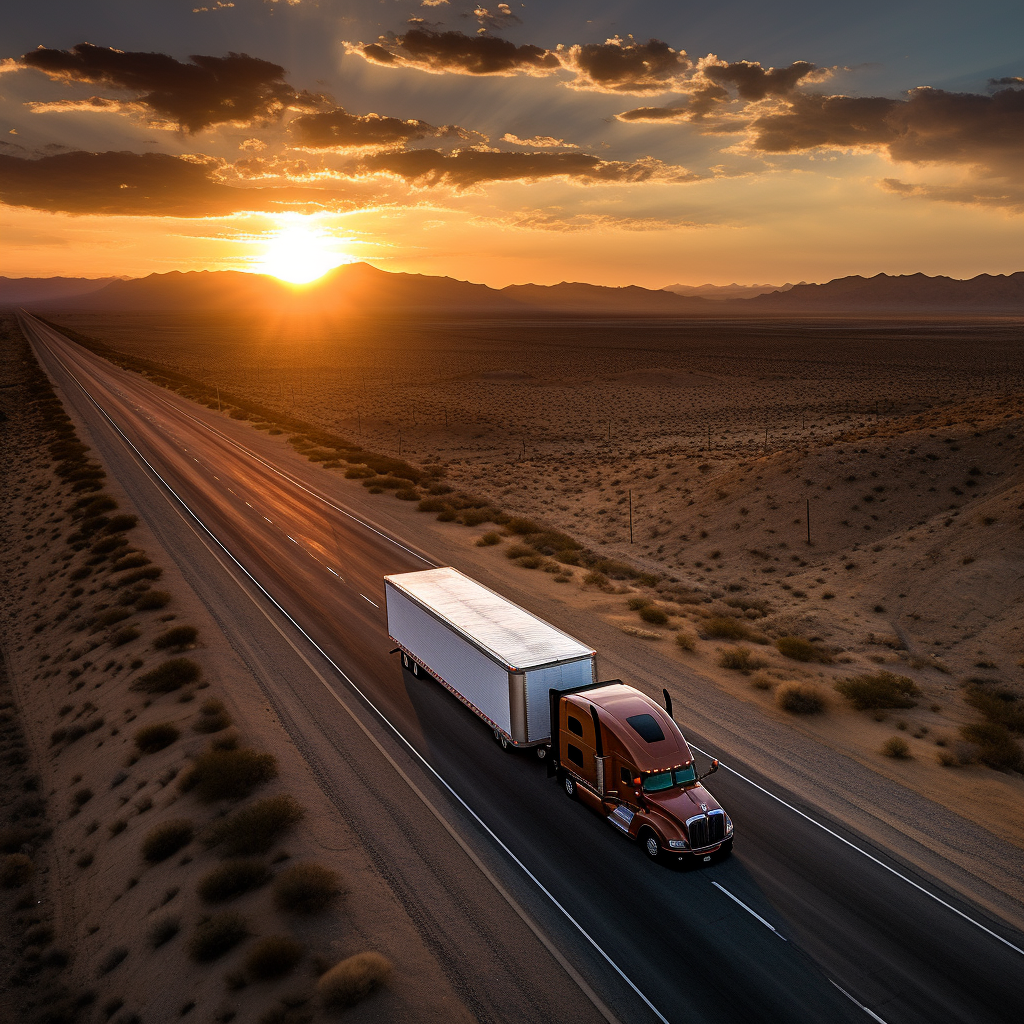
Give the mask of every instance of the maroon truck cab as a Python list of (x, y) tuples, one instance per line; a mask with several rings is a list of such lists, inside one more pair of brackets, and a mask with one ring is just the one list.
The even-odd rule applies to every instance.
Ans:
[(731, 852), (734, 826), (723, 808), (700, 782), (717, 769), (717, 760), (704, 775), (698, 775), (691, 750), (670, 712), (636, 689), (616, 680), (562, 692), (551, 691), (552, 737), (552, 768), (568, 795), (583, 802), (605, 818), (615, 828), (637, 841), (650, 859), (708, 860)]

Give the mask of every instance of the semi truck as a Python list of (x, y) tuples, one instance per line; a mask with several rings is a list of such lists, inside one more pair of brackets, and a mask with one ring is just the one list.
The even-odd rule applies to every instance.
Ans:
[(548, 762), (548, 776), (557, 778), (566, 795), (602, 815), (612, 827), (635, 841), (651, 860), (709, 860), (730, 853), (735, 835), (732, 820), (701, 782), (719, 768), (717, 759), (700, 775), (693, 754), (672, 715), (670, 695), (664, 690), (665, 707), (620, 680), (598, 681), (596, 651), (452, 567), (389, 575), (383, 579), (389, 635), (405, 669), (415, 676), (435, 679), (485, 722), (504, 749), (531, 749)]

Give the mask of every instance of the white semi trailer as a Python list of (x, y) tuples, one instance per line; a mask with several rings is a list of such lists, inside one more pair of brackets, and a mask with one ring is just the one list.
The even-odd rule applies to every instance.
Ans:
[(387, 576), (384, 580), (389, 635), (402, 653), (403, 665), (415, 674), (431, 675), (488, 724), (503, 747), (534, 747), (543, 758), (551, 743), (550, 691), (575, 689), (597, 683), (596, 651), (454, 569), (446, 567)]

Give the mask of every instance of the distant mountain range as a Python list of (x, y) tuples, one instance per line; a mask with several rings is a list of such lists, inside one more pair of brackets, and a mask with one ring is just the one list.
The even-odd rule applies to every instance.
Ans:
[(25, 306), (36, 310), (185, 311), (265, 311), (446, 314), (466, 312), (512, 314), (570, 313), (668, 316), (783, 315), (794, 313), (956, 312), (1024, 314), (1024, 271), (1005, 276), (980, 275), (967, 281), (917, 274), (906, 276), (845, 277), (823, 284), (786, 285), (764, 294), (759, 286), (693, 286), (691, 294), (679, 295), (672, 289), (648, 289), (635, 286), (611, 287), (565, 282), (555, 285), (513, 285), (498, 289), (450, 278), (382, 271), (364, 262), (339, 267), (307, 286), (295, 287), (270, 276), (228, 271), (155, 274), (140, 279), (0, 279), (0, 307)]
[(786, 292), (795, 286), (790, 283), (779, 285), (764, 284), (742, 285), (734, 283), (729, 285), (719, 286), (708, 284), (696, 286), (679, 284), (665, 286), (662, 290), (689, 297), (700, 297), (715, 300), (726, 300), (745, 299), (775, 291)]

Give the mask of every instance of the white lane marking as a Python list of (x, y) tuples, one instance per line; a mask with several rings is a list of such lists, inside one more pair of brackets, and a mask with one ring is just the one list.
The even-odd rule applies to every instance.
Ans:
[(745, 903), (716, 881), (712, 881), (712, 884), (747, 912), (784, 941), (788, 941), (772, 924), (758, 914)]
[(289, 535), (286, 535), (287, 539), (288, 539), (293, 543), (298, 544), (298, 542), (293, 538)]
[(343, 582), (345, 582), (343, 577), (340, 576), (334, 569), (329, 566), (325, 566), (329, 572), (330, 572)]
[[(1014, 944), (900, 872), (837, 833), (801, 810), (724, 763), (720, 761), (720, 766), (825, 832), (922, 893), (1024, 957), (1024, 950)], [(688, 744), (706, 756), (711, 756), (692, 743)]]
[(272, 525), (274, 525), (272, 520), (269, 519), (269, 518), (264, 515), (263, 517), (266, 521)]
[[(445, 779), (425, 758), (355, 682), (320, 646), (200, 519), (152, 465), (60, 359), (54, 354), (56, 359), (100, 413), (140, 460), (227, 556), (305, 639), (348, 684), (373, 712), (386, 724), (412, 755), (451, 795), (564, 916), (603, 959), (644, 1003), (663, 1024), (671, 1023), (541, 881), (497, 835)], [(586, 992), (590, 988), (557, 949), (526, 916), (524, 910), (520, 915)], [(486, 876), (491, 875), (449, 824), (443, 822), (449, 832), (481, 867)], [(391, 763), (395, 764), (375, 739), (367, 732)], [(595, 996), (590, 996), (599, 1010), (604, 1007)], [(615, 1020), (605, 1008), (604, 1016), (611, 1021)], [(397, 770), (406, 778), (405, 773), (396, 765)], [(505, 894), (495, 879), (496, 887)]]
[[(1024, 949), (1020, 948), (957, 908), (953, 906), (903, 874), (845, 838), (807, 814), (727, 765), (720, 762), (720, 766), (763, 793), (835, 838), (848, 847), (861, 854), (896, 877), (900, 879), (974, 926), (1020, 955), (1024, 956)], [(386, 534), (368, 525), (356, 516), (337, 506), (325, 498), (275, 467), (259, 456), (233, 441), (232, 439), (208, 426), (189, 414), (178, 410), (198, 424), (218, 435), (225, 441), (247, 454), (267, 468), (288, 480), (301, 489), (350, 518), (429, 564), (437, 564), (406, 547)], [(82, 386), (58, 356), (54, 356), (101, 412), (109, 420), (110, 418), (88, 394)], [(691, 742), (690, 746), (707, 756), (712, 756)], [(58, 344), (68, 341), (63, 336), (58, 336)], [(168, 402), (163, 402), (172, 408)], [(30, 314), (22, 314), (30, 317)]]
[(379, 609), (379, 606), (364, 594), (360, 593), (360, 596), (374, 607)]
[(831, 979), (828, 979), (831, 984), (852, 1002), (861, 1009), (879, 1024), (886, 1024), (886, 1021), (863, 1004), (856, 999), (848, 992)]

